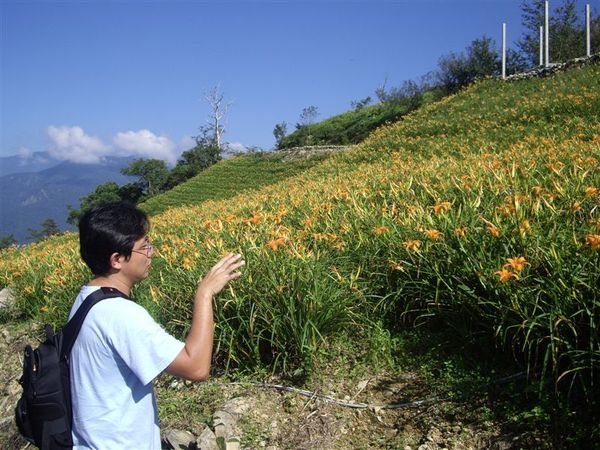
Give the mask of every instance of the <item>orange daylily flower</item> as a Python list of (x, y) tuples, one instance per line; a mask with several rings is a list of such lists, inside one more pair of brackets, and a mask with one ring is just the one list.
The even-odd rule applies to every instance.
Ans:
[(487, 229), (490, 234), (495, 237), (499, 237), (501, 234), (501, 233), (500, 229), (493, 225), (488, 225)]
[(380, 226), (378, 227), (374, 227), (373, 230), (375, 233), (379, 235), (384, 234), (388, 231), (388, 228), (384, 226)]
[(260, 215), (257, 213), (256, 213), (250, 218), (244, 219), (244, 222), (247, 223), (257, 224), (260, 223), (261, 219)]
[(407, 241), (403, 242), (403, 244), (407, 250), (411, 251), (415, 251), (419, 249), (419, 248), (422, 244), (422, 241), (418, 240), (409, 240), (411, 241)]
[(309, 228), (313, 225), (315, 221), (314, 218), (309, 218), (311, 217), (304, 219), (302, 223), (304, 227)]
[(592, 250), (596, 250), (600, 249), (600, 235), (596, 234), (595, 235), (591, 234), (590, 234), (586, 236), (586, 240), (587, 244), (591, 246)]
[(191, 270), (193, 267), (194, 266), (193, 261), (191, 258), (186, 256), (185, 258), (184, 256), (182, 263), (182, 267), (186, 270)]
[(466, 234), (468, 230), (468, 228), (463, 226), (464, 227), (459, 227), (454, 230), (454, 234), (458, 237), (464, 237)]
[(562, 162), (558, 161), (557, 162), (544, 164), (546, 167), (556, 173), (559, 173), (562, 169), (564, 166), (564, 164)]
[(429, 230), (425, 230), (424, 233), (429, 239), (436, 240), (440, 239), (442, 237), (442, 233), (439, 231), (435, 229), (427, 229)]
[(279, 238), (269, 241), (266, 245), (274, 251), (275, 251), (281, 246), (285, 244), (285, 238)]
[(343, 250), (345, 248), (345, 244), (343, 242), (339, 242), (332, 247), (336, 248), (338, 250)]
[(503, 268), (509, 267), (513, 269), (517, 272), (521, 272), (525, 266), (526, 265), (530, 265), (526, 260), (525, 258), (521, 256), (522, 257), (509, 258), (507, 259), (507, 263), (504, 264)]
[(447, 201), (445, 201), (437, 204), (432, 207), (435, 213), (438, 214), (442, 213), (447, 210), (450, 209), (451, 205), (451, 203)]
[(500, 270), (493, 273), (499, 276), (501, 282), (504, 283), (508, 282), (512, 279), (519, 279), (518, 275), (515, 273), (504, 268)]

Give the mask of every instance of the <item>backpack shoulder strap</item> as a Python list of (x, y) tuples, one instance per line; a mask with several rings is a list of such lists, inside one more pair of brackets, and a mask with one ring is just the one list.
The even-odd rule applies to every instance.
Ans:
[(70, 354), (73, 345), (78, 335), (87, 314), (95, 304), (102, 300), (110, 298), (122, 297), (131, 300), (128, 296), (114, 288), (106, 287), (102, 287), (95, 291), (87, 297), (85, 299), (79, 307), (74, 315), (62, 329), (61, 352), (61, 357)]

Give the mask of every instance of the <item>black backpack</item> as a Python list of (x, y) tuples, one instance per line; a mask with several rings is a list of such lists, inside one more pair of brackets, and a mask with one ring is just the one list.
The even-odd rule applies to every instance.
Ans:
[(62, 330), (55, 334), (51, 326), (45, 325), (47, 339), (34, 350), (29, 344), (25, 347), (23, 366), (23, 374), (19, 381), (23, 389), (23, 393), (17, 404), (15, 412), (16, 424), (22, 436), (42, 450), (71, 449), (73, 445), (71, 432), (72, 426), (72, 415), (69, 364), (70, 352), (88, 312), (96, 303), (107, 298), (128, 297), (116, 289), (103, 287), (88, 296), (82, 303), (75, 314)]

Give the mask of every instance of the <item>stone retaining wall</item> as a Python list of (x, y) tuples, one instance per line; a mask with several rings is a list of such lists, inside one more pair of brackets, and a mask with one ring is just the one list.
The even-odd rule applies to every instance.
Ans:
[(600, 62), (600, 52), (589, 57), (576, 58), (563, 63), (558, 63), (552, 64), (547, 67), (539, 67), (526, 72), (510, 75), (505, 78), (506, 81), (514, 81), (539, 77), (544, 77), (576, 67), (581, 67), (586, 65)]

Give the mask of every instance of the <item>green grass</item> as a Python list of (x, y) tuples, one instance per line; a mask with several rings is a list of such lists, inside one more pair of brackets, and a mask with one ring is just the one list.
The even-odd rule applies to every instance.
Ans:
[(276, 183), (310, 168), (324, 159), (322, 155), (302, 159), (298, 158), (287, 160), (285, 152), (276, 153), (259, 153), (238, 156), (224, 160), (212, 166), (195, 177), (167, 192), (153, 197), (140, 205), (143, 210), (152, 215), (159, 214), (170, 208), (188, 205), (196, 205), (207, 200), (223, 200), (231, 198), (242, 192), (257, 190), (264, 186)]

